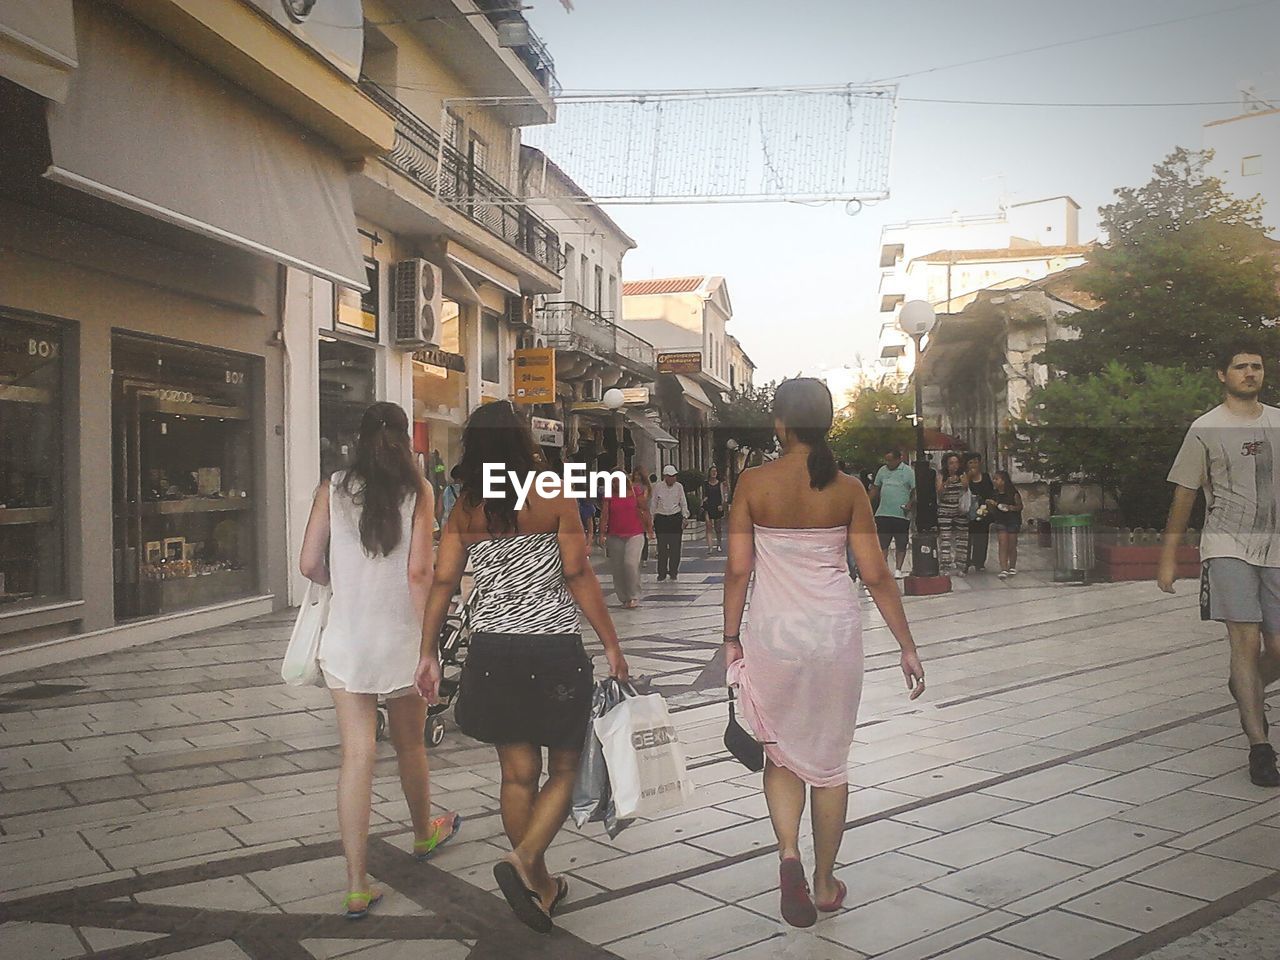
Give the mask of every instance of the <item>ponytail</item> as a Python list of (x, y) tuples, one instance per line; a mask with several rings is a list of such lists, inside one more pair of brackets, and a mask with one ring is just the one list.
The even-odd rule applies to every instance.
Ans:
[(835, 479), (838, 471), (834, 455), (829, 446), (825, 430), (817, 428), (801, 428), (793, 430), (797, 439), (809, 446), (810, 450), (807, 459), (807, 465), (811, 488), (819, 490), (823, 489)]
[(807, 465), (811, 488), (821, 490), (834, 481), (838, 472), (836, 461), (826, 438), (833, 422), (833, 405), (830, 391), (822, 381), (811, 378), (795, 378), (781, 383), (775, 390), (773, 417), (789, 429), (798, 441), (809, 447)]

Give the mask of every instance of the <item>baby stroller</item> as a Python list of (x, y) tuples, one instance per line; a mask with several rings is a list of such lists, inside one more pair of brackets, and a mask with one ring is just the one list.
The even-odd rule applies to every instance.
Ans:
[[(424, 738), (427, 745), (433, 747), (439, 746), (444, 738), (446, 727), (442, 716), (451, 706), (459, 688), (461, 667), (465, 659), (471, 632), (470, 619), (471, 601), (475, 594), (473, 590), (466, 598), (456, 601), (455, 609), (447, 616), (441, 630), (439, 649), (442, 671), (438, 702), (428, 707)], [(377, 709), (376, 728), (376, 739), (381, 741), (389, 738), (389, 716), (385, 702), (379, 702)]]

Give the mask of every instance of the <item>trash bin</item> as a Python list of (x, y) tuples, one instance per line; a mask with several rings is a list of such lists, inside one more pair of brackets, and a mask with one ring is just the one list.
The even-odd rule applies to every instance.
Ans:
[(1054, 567), (1053, 578), (1055, 582), (1089, 582), (1094, 564), (1094, 539), (1091, 514), (1055, 516), (1050, 518), (1054, 551)]

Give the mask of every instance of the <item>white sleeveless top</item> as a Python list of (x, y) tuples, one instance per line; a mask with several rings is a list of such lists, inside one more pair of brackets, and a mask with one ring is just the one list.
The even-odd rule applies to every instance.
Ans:
[(329, 619), (321, 638), (319, 661), (329, 686), (355, 693), (387, 694), (412, 688), (420, 653), (421, 619), (414, 610), (408, 583), (408, 563), (417, 495), (409, 494), (401, 504), (401, 540), (389, 556), (369, 556), (361, 543), (359, 528), (361, 506), (342, 490), (343, 471), (331, 478), (329, 564), (332, 592)]

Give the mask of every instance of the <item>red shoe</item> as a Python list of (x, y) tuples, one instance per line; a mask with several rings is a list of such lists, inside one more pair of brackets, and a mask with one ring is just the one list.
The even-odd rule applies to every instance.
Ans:
[(825, 904), (819, 903), (815, 904), (817, 910), (824, 913), (832, 913), (840, 911), (843, 907), (848, 892), (846, 884), (842, 881), (837, 881), (838, 894), (835, 899), (829, 903)]
[(817, 919), (817, 914), (800, 860), (796, 858), (787, 858), (780, 862), (781, 913), (784, 920), (791, 926), (802, 928), (813, 926)]

